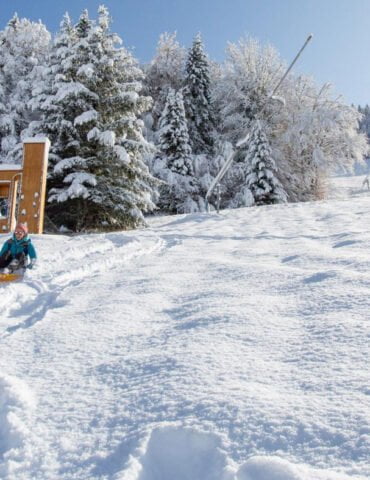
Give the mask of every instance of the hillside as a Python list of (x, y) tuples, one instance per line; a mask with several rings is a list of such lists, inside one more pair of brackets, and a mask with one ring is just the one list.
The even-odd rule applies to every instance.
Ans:
[(370, 193), (361, 189), (361, 177), (338, 179), (330, 201), (251, 208), (207, 214), (152, 218), (148, 229), (130, 232), (75, 236), (32, 236), (39, 255), (39, 267), (22, 282), (0, 286), (1, 304), (0, 343), (0, 478), (6, 480), (279, 480), (363, 480), (370, 477), (370, 377), (369, 373)]

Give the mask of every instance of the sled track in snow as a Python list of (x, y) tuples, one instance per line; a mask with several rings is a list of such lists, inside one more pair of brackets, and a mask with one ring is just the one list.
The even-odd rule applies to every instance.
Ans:
[[(166, 247), (167, 242), (159, 237), (155, 236), (147, 236), (146, 241), (140, 241), (135, 238), (132, 239), (112, 234), (106, 237), (109, 242), (104, 242), (96, 247), (96, 238), (89, 242), (85, 242), (85, 248), (76, 247), (70, 250), (64, 258), (58, 255), (55, 272), (41, 275), (38, 279), (27, 281), (19, 285), (27, 288), (27, 292), (23, 292), (25, 299), (19, 298), (19, 306), (12, 308), (11, 306), (18, 297), (16, 284), (7, 285), (9, 292), (8, 300), (3, 307), (9, 318), (23, 318), (20, 322), (6, 327), (0, 338), (5, 338), (23, 329), (28, 329), (44, 319), (48, 311), (65, 306), (66, 302), (59, 299), (60, 295), (68, 288), (75, 288), (86, 279), (111, 271), (117, 271), (130, 261), (142, 256), (161, 250)], [(68, 269), (62, 267), (68, 265)]]

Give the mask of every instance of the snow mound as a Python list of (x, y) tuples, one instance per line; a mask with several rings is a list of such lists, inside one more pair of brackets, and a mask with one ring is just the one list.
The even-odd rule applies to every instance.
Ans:
[(287, 461), (276, 457), (268, 457), (256, 456), (247, 461), (240, 469), (237, 475), (237, 480), (303, 480), (302, 476), (297, 472), (296, 468)]
[(227, 464), (227, 457), (220, 447), (219, 438), (215, 435), (198, 431), (194, 429), (168, 426), (153, 430), (141, 450), (141, 455), (137, 459), (132, 458), (130, 467), (122, 476), (118, 476), (116, 480), (225, 480), (229, 480), (233, 478)]
[(326, 471), (321, 471), (300, 465), (295, 465), (284, 459), (274, 456), (256, 456), (249, 459), (239, 470), (236, 477), (237, 480), (345, 480), (351, 478), (342, 474)]
[(350, 477), (342, 473), (326, 470), (315, 469), (307, 465), (295, 464), (277, 456), (254, 456), (239, 467), (229, 458), (222, 447), (220, 437), (215, 434), (202, 432), (192, 428), (166, 426), (153, 430), (135, 455), (130, 456), (126, 469), (115, 476), (114, 480), (256, 480), (350, 480)]
[(33, 394), (25, 383), (14, 377), (0, 375), (0, 478), (5, 478), (11, 467), (12, 471), (16, 470), (16, 465), (27, 456), (26, 450), (31, 431), (30, 418), (32, 413), (35, 408), (36, 402)]

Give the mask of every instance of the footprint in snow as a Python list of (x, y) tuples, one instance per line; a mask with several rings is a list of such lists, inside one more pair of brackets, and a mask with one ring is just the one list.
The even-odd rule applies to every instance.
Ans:
[(340, 248), (346, 246), (352, 245), (357, 243), (361, 243), (360, 241), (354, 240), (347, 240), (335, 244), (334, 246), (333, 244), (333, 248)]
[(335, 272), (319, 272), (304, 279), (304, 283), (306, 284), (319, 282), (323, 281), (327, 279), (333, 278), (337, 275), (336, 274)]
[(287, 263), (291, 261), (293, 261), (301, 257), (298, 256), (300, 255), (291, 255), (293, 256), (288, 256), (283, 258), (281, 261), (283, 263)]

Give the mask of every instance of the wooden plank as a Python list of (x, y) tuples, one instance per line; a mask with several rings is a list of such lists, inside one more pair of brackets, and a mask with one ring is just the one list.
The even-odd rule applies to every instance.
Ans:
[(16, 170), (0, 170), (0, 183), (3, 182), (11, 182), (15, 177), (19, 177), (22, 172), (23, 171), (18, 169)]
[(28, 228), (30, 233), (35, 233), (40, 234), (43, 230), (45, 201), (46, 189), (47, 163), (47, 157), (49, 142), (39, 142), (33, 141), (30, 143), (24, 143), (24, 149), (23, 168), (21, 192), (21, 197), (19, 205), (18, 220), (23, 222), (27, 222)]
[(0, 174), (0, 198), (8, 198), (8, 208), (7, 217), (0, 217), (0, 233), (8, 233), (14, 229), (16, 221), (15, 217), (16, 203), (16, 197), (18, 185), (19, 171), (16, 177), (11, 180), (13, 181), (4, 182), (2, 179), (1, 171)]
[(5, 184), (1, 184), (0, 182), (0, 197), (3, 198), (7, 198), (9, 197), (10, 183)]

